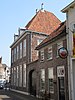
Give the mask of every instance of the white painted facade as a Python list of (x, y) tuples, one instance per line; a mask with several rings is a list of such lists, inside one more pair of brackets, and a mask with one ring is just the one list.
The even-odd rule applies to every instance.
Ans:
[(66, 13), (66, 32), (68, 33), (67, 36), (67, 42), (68, 56), (68, 78), (69, 92), (69, 100), (75, 100), (75, 58), (73, 56), (73, 34), (74, 30), (73, 32), (75, 21), (75, 1), (72, 2), (72, 3), (65, 7), (62, 11), (62, 12)]

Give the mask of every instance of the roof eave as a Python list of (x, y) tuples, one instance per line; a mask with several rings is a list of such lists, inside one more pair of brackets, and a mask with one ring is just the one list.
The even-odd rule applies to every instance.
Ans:
[(73, 8), (75, 4), (75, 1), (74, 1), (61, 10), (61, 12), (65, 13), (66, 12), (71, 8)]

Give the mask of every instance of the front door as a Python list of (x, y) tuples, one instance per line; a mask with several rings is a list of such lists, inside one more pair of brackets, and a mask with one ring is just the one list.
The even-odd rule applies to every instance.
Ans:
[(64, 77), (59, 77), (58, 79), (59, 91), (59, 100), (65, 100), (65, 95), (64, 82)]
[(36, 75), (34, 70), (31, 70), (29, 74), (29, 91), (31, 95), (32, 93), (32, 95), (36, 96)]

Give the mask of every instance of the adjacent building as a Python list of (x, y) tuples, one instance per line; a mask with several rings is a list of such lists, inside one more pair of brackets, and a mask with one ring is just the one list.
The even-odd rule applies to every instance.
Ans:
[(69, 100), (69, 96), (68, 93), (69, 95), (68, 86), (68, 72), (67, 55), (67, 41), (66, 34), (67, 36), (66, 29), (66, 22), (62, 22), (58, 28), (53, 32), (37, 46), (36, 49), (37, 50), (39, 51), (39, 59), (35, 61), (30, 63), (31, 64), (27, 64), (27, 75), (28, 87), (27, 85), (30, 94), (36, 95), (38, 97), (46, 96), (46, 100), (48, 98), (52, 100)]
[(62, 10), (63, 13), (66, 13), (66, 32), (68, 33), (67, 36), (67, 42), (68, 56), (68, 78), (69, 92), (69, 100), (75, 100), (75, 0), (63, 9)]
[(10, 69), (7, 65), (2, 63), (2, 56), (0, 59), (0, 79), (3, 79), (7, 81), (8, 82), (9, 82), (10, 76)]

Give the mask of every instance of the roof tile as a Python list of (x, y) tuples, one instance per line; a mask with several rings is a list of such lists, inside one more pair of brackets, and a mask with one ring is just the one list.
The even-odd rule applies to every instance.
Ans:
[(53, 13), (49, 12), (44, 10), (44, 11), (39, 10), (37, 13), (29, 22), (25, 27), (27, 30), (33, 30), (31, 31), (41, 32), (49, 35), (51, 33), (58, 27), (61, 22)]

